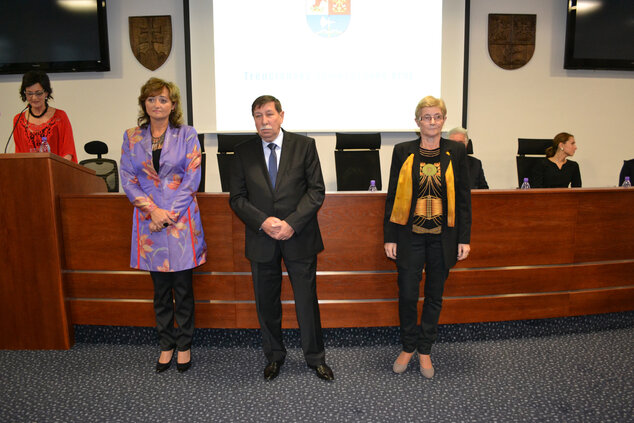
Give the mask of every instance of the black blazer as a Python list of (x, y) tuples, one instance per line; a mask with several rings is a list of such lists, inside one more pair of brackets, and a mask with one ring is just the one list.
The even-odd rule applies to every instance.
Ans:
[(634, 182), (634, 159), (630, 159), (632, 160), (628, 160), (624, 161), (624, 163), (620, 172), (619, 179), (619, 186), (621, 186), (622, 185), (625, 178), (625, 176), (629, 176), (631, 182)]
[(467, 155), (467, 159), (468, 163), (470, 179), (470, 189), (490, 189), (485, 178), (481, 161), (473, 156)]
[[(398, 144), (394, 147), (390, 172), (389, 186), (386, 198), (384, 221), (384, 242), (392, 242), (397, 243), (397, 265), (402, 266), (406, 265), (412, 241), (412, 224), (418, 189), (418, 183), (420, 176), (420, 157), (419, 153), (420, 137), (418, 139)], [(470, 244), (471, 212), (471, 199), (466, 154), (466, 150), (462, 143), (440, 138), (440, 147), (443, 218), (441, 239), (445, 264), (447, 268), (453, 267), (457, 260), (458, 243)], [(413, 191), (409, 218), (406, 225), (395, 224), (389, 221), (392, 212), (400, 170), (404, 162), (410, 154), (414, 154), (414, 160), (412, 169)], [(454, 175), (455, 197), (455, 227), (447, 227), (448, 208), (446, 190), (446, 172), (451, 159)]]
[(316, 214), (324, 201), (325, 189), (320, 164), (314, 139), (289, 132), (283, 131), (284, 135), (275, 190), (271, 185), (262, 145), (261, 137), (257, 136), (236, 146), (230, 182), (230, 207), (246, 225), (245, 234), (245, 255), (250, 261), (265, 262), (272, 260), (276, 241), (259, 228), (268, 217), (273, 216), (285, 221), (296, 231), (289, 240), (279, 242), (283, 257), (290, 260), (305, 258), (316, 254), (324, 249)]

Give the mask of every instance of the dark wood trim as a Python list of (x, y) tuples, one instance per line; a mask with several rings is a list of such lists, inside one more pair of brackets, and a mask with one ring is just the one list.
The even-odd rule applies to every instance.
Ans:
[[(446, 285), (442, 323), (451, 323), (542, 318), (629, 310), (634, 308), (634, 250), (629, 246), (634, 238), (634, 227), (623, 225), (634, 205), (634, 192), (620, 189), (577, 189), (573, 190), (542, 190), (474, 191), (472, 197), (473, 210), (472, 255), (452, 270)], [(63, 195), (61, 199), (66, 268), (64, 278), (73, 323), (95, 324), (154, 325), (151, 309), (152, 287), (148, 273), (131, 271), (129, 264), (131, 206), (125, 196), (118, 194)], [(383, 251), (382, 228), (385, 194), (337, 194), (328, 194), (318, 216), (326, 248), (318, 257), (318, 293), (324, 327), (384, 326), (398, 325), (396, 271), (394, 263), (386, 258)], [(228, 207), (228, 194), (198, 194), (210, 261), (194, 271), (197, 327), (248, 328), (258, 327), (248, 263), (244, 256), (244, 226)], [(284, 276), (282, 295), (285, 327), (296, 327), (290, 283)], [(110, 228), (96, 233), (91, 229), (98, 225)]]

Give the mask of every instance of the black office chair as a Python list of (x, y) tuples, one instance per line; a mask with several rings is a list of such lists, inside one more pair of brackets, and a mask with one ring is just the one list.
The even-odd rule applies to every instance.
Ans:
[(103, 155), (108, 153), (108, 145), (101, 141), (95, 140), (89, 142), (84, 145), (84, 149), (88, 154), (97, 155), (97, 158), (83, 160), (79, 162), (79, 164), (96, 171), (96, 175), (105, 180), (109, 192), (119, 192), (119, 183), (118, 166), (116, 161), (111, 159), (102, 158)]
[(337, 191), (351, 191), (368, 190), (371, 180), (375, 180), (375, 183), (378, 190), (382, 189), (379, 151), (381, 143), (381, 138), (380, 133), (336, 133), (335, 162), (336, 167)]
[(518, 150), (516, 160), (518, 183), (518, 187), (521, 187), (524, 178), (529, 178), (529, 184), (532, 176), (532, 169), (537, 162), (545, 157), (545, 150), (552, 145), (552, 139), (530, 139), (518, 138)]
[(223, 192), (230, 192), (230, 179), (232, 163), (234, 155), (234, 149), (236, 145), (251, 138), (255, 137), (256, 133), (250, 133), (246, 134), (217, 134), (218, 140), (218, 150), (217, 157), (221, 182), (221, 188)]
[(471, 139), (469, 139), (468, 142), (466, 149), (466, 153), (469, 155), (473, 155), (474, 151), (473, 150), (473, 144)]

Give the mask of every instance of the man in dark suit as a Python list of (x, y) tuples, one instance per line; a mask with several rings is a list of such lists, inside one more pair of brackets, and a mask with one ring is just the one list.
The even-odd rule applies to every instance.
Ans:
[(334, 380), (333, 372), (326, 363), (318, 302), (316, 292), (316, 273), (317, 253), (324, 249), (317, 219), (317, 213), (325, 198), (325, 187), (314, 139), (284, 131), (281, 127), (284, 116), (280, 102), (274, 96), (260, 96), (252, 103), (252, 115), (259, 135), (236, 146), (230, 186), (230, 206), (245, 224), (245, 255), (250, 260), (258, 315), (262, 336), (263, 349), (268, 362), (264, 370), (264, 379), (271, 380), (277, 377), (286, 355), (281, 329), (282, 309), (280, 298), (282, 274), (281, 259), (285, 263), (293, 290), (303, 352), (308, 366), (316, 371), (317, 376), (325, 380)]
[[(470, 180), (470, 189), (490, 189), (485, 178), (481, 161), (471, 155), (467, 155), (467, 162), (469, 170)], [(466, 149), (468, 146), (469, 139), (467, 130), (461, 127), (456, 127), (449, 131), (448, 135), (448, 139), (460, 142), (464, 144)]]

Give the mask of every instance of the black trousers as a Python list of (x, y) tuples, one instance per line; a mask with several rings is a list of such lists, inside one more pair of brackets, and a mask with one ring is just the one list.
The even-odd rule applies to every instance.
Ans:
[[(268, 361), (284, 361), (286, 356), (286, 350), (283, 343), (281, 326), (282, 320), (282, 306), (280, 298), (281, 291), (282, 271), (281, 263), (282, 257), (281, 250), (277, 244), (273, 260), (269, 262), (251, 262), (257, 313), (261, 329), (263, 350)], [(325, 355), (322, 332), (319, 308), (316, 290), (316, 255), (302, 260), (284, 260), (294, 293), (296, 313), (301, 335), (301, 344), (305, 359), (309, 366), (317, 366), (325, 362)]]
[[(193, 269), (174, 272), (150, 272), (154, 285), (154, 305), (160, 348), (164, 351), (176, 348), (180, 351), (190, 350), (194, 329), (194, 299), (192, 281)], [(178, 327), (173, 326), (175, 320)]]
[[(441, 239), (441, 235), (429, 234), (414, 234), (407, 266), (398, 267), (399, 305), (400, 333), (403, 351), (410, 353), (416, 350), (421, 354), (430, 354), (432, 346), (437, 337), (437, 327), (442, 305), (442, 298), (444, 285), (450, 271), (445, 267)], [(417, 306), (419, 297), (419, 289), (423, 269), (425, 270), (424, 299), (421, 320), (419, 326)]]

